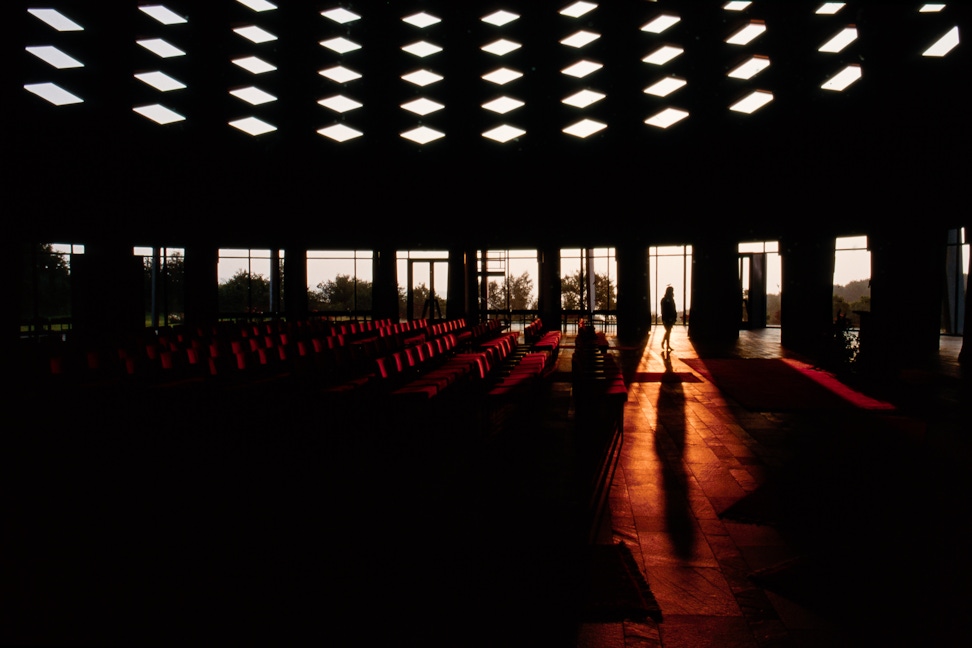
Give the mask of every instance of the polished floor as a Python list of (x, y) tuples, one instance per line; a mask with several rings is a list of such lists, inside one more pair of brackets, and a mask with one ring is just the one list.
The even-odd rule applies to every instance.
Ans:
[(711, 355), (745, 358), (780, 358), (779, 330), (743, 331), (733, 348), (700, 352), (676, 326), (671, 353), (661, 353), (659, 334), (652, 334), (647, 349), (613, 349), (631, 371), (679, 373), (688, 380), (632, 382), (625, 411), (623, 457), (612, 488), (610, 525), (601, 541), (626, 543), (635, 555), (662, 611), (662, 622), (648, 620), (582, 624), (577, 645), (586, 648), (666, 648), (798, 646), (949, 646), (962, 643), (970, 598), (970, 511), (968, 383), (956, 361), (962, 339), (943, 338), (940, 354), (896, 375), (856, 379), (857, 386), (892, 401), (896, 409), (882, 412), (748, 411), (690, 368), (683, 360)]

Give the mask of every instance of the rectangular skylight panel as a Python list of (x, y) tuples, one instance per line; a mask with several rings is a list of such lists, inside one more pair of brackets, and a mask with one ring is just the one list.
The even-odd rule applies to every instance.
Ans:
[(347, 112), (361, 107), (363, 104), (357, 101), (343, 95), (337, 95), (319, 100), (318, 104), (324, 107), (339, 113)]
[(71, 31), (83, 31), (83, 27), (54, 9), (28, 9), (29, 13), (60, 32)]
[(53, 83), (24, 84), (25, 89), (34, 94), (57, 106), (68, 105), (70, 104), (83, 103), (82, 99), (58, 86)]
[(731, 11), (740, 11), (744, 10), (753, 3), (750, 1), (731, 1), (726, 3), (723, 7), (724, 10)]
[(936, 13), (941, 11), (946, 7), (945, 3), (925, 3), (919, 10), (920, 13)]
[(275, 71), (277, 68), (271, 64), (255, 56), (251, 56), (231, 60), (234, 64), (244, 69), (253, 74), (262, 74), (268, 72)]
[(400, 77), (405, 81), (421, 87), (427, 86), (440, 81), (443, 77), (429, 70), (421, 69), (407, 74)]
[(162, 39), (157, 38), (155, 39), (145, 39), (136, 41), (137, 44), (152, 52), (161, 58), (171, 58), (185, 55), (184, 51), (174, 46)]
[(661, 79), (644, 90), (644, 93), (660, 97), (664, 97), (684, 87), (688, 82), (684, 79), (673, 77), (666, 77)]
[(817, 15), (834, 15), (844, 8), (846, 3), (842, 2), (824, 2), (815, 12)]
[(134, 75), (134, 77), (160, 91), (165, 92), (182, 89), (186, 87), (186, 85), (166, 74), (160, 71), (152, 71), (154, 72), (138, 73)]
[(231, 90), (230, 94), (252, 105), (258, 105), (271, 102), (276, 101), (276, 97), (260, 89), (253, 86)]
[(581, 1), (573, 3), (559, 11), (559, 14), (573, 18), (579, 18), (597, 7), (596, 3)]
[(659, 128), (666, 129), (688, 117), (689, 113), (683, 110), (672, 108), (667, 108), (645, 120), (646, 124)]
[(767, 91), (757, 90), (730, 106), (730, 110), (747, 114), (751, 114), (764, 106), (773, 100), (773, 94)]
[(278, 130), (276, 127), (255, 117), (249, 117), (229, 122), (230, 125), (252, 136), (257, 136)]
[(426, 41), (419, 41), (402, 47), (402, 50), (415, 56), (422, 58), (435, 54), (442, 51), (442, 48)]
[(659, 48), (641, 60), (644, 62), (657, 65), (663, 65), (680, 55), (685, 51), (682, 48), (668, 45), (666, 45)]
[(842, 91), (861, 78), (862, 72), (860, 65), (849, 65), (821, 85), (821, 89), (833, 91)]
[(769, 58), (762, 56), (753, 56), (729, 72), (727, 76), (731, 78), (746, 80), (751, 78), (767, 68), (770, 64)]
[(561, 130), (562, 132), (580, 138), (586, 138), (606, 128), (607, 124), (590, 119), (583, 119)]
[(498, 98), (482, 104), (482, 108), (500, 114), (504, 114), (523, 106), (524, 102), (508, 96), (502, 96)]
[(328, 10), (322, 11), (321, 15), (331, 20), (340, 24), (344, 24), (355, 21), (360, 19), (360, 16), (348, 10), (341, 8), (335, 8)]
[(947, 54), (959, 44), (959, 31), (957, 25), (944, 35), (921, 55), (928, 57), (942, 57)]
[(445, 134), (436, 130), (425, 126), (422, 126), (399, 134), (404, 138), (423, 145), (439, 139), (445, 136)]
[(489, 82), (499, 85), (504, 85), (523, 76), (521, 72), (503, 67), (481, 76), (481, 78)]
[(581, 60), (561, 70), (563, 74), (577, 78), (582, 78), (597, 71), (603, 67), (602, 64), (586, 60)]
[(662, 14), (641, 27), (641, 31), (658, 34), (662, 33), (679, 22), (680, 22), (680, 17), (672, 14)]
[(337, 53), (342, 54), (361, 49), (361, 45), (343, 37), (338, 37), (319, 42), (320, 45)]
[(154, 104), (146, 106), (134, 107), (133, 111), (161, 125), (182, 121), (186, 119), (184, 116), (166, 107), (159, 104)]
[(320, 129), (316, 131), (321, 135), (337, 142), (344, 142), (362, 136), (362, 132), (342, 124), (336, 124), (331, 126)]
[(234, 32), (256, 44), (260, 44), (277, 40), (276, 36), (257, 26), (256, 25), (233, 29)]
[(187, 19), (177, 14), (163, 5), (148, 5), (139, 7), (140, 10), (164, 25), (182, 24), (188, 22)]
[(563, 45), (575, 48), (581, 48), (600, 38), (600, 34), (595, 33), (583, 30), (581, 30), (559, 41)]
[(758, 21), (753, 21), (728, 38), (725, 42), (729, 44), (738, 45), (746, 45), (761, 35), (766, 31), (765, 23)]
[(857, 31), (855, 27), (850, 26), (844, 28), (819, 48), (817, 51), (829, 53), (837, 53), (841, 51), (845, 48), (857, 38)]
[(564, 104), (583, 109), (603, 99), (606, 95), (602, 93), (590, 90), (582, 90), (569, 96), (562, 100)]
[(265, 0), (238, 0), (236, 1), (256, 12), (262, 12), (276, 9), (277, 6)]
[(482, 21), (495, 26), (500, 27), (504, 26), (518, 19), (520, 15), (503, 10), (500, 10), (481, 18)]
[(67, 69), (84, 67), (83, 63), (77, 60), (53, 46), (37, 46), (35, 47), (25, 47), (26, 50), (57, 69)]
[(425, 28), (438, 23), (441, 22), (441, 19), (425, 12), (420, 12), (402, 18), (403, 21), (416, 27), (421, 28)]
[(419, 98), (412, 101), (402, 104), (401, 108), (422, 116), (435, 112), (444, 108), (444, 105), (426, 98)]
[(482, 136), (500, 143), (504, 143), (517, 138), (525, 134), (525, 130), (507, 124), (503, 124), (483, 133)]
[(362, 75), (354, 71), (342, 66), (336, 66), (319, 71), (320, 75), (338, 83), (346, 83), (361, 78)]

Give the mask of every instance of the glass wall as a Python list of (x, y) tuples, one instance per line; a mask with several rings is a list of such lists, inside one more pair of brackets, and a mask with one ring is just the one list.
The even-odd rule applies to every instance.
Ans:
[(833, 309), (832, 316), (836, 319), (839, 314), (849, 320), (849, 327), (859, 328), (861, 323), (860, 312), (870, 312), (870, 294), (871, 260), (866, 236), (840, 237), (836, 239), (835, 254), (835, 266), (833, 282)]
[(678, 324), (687, 324), (686, 314), (691, 311), (691, 289), (692, 245), (679, 245), (677, 246), (654, 246), (649, 248), (649, 281), (652, 292), (652, 318), (655, 324), (660, 324), (660, 301), (668, 285), (673, 287), (679, 317)]
[(146, 326), (167, 326), (185, 321), (185, 272), (184, 261), (185, 251), (181, 248), (168, 248), (134, 247), (134, 255), (142, 258), (144, 311)]
[(84, 245), (53, 243), (46, 243), (32, 246), (24, 251), (22, 285), (23, 286), (19, 318), (22, 333), (34, 333), (53, 330), (65, 330), (70, 328), (72, 312), (71, 301), (71, 260), (73, 255), (84, 254)]
[(307, 285), (309, 310), (313, 313), (326, 314), (330, 317), (345, 317), (350, 319), (371, 318), (373, 285), (373, 250), (308, 250), (307, 255)]

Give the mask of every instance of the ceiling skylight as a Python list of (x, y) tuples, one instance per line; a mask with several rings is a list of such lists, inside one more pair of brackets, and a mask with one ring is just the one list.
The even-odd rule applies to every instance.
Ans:
[(77, 60), (53, 46), (37, 46), (35, 47), (25, 47), (26, 51), (41, 59), (50, 65), (58, 69), (67, 69), (84, 67), (83, 63)]
[(758, 90), (753, 92), (734, 104), (730, 106), (730, 110), (747, 114), (751, 114), (764, 106), (773, 100), (773, 93), (766, 91)]
[(161, 58), (171, 58), (185, 55), (184, 51), (172, 45), (163, 39), (156, 38), (154, 39), (147, 39), (135, 41), (137, 44), (157, 55)]
[(338, 142), (344, 142), (362, 136), (362, 132), (342, 124), (336, 124), (331, 126), (320, 129), (316, 132), (323, 136)]
[(319, 100), (318, 104), (339, 113), (347, 112), (361, 107), (363, 104), (343, 95), (337, 95)]
[(83, 27), (54, 9), (28, 9), (29, 13), (60, 32), (71, 31), (83, 31)]
[(581, 30), (559, 41), (559, 43), (570, 47), (581, 48), (600, 38), (600, 34), (595, 33), (583, 30)]
[(603, 66), (602, 64), (586, 60), (581, 60), (561, 70), (561, 73), (578, 78), (582, 78), (601, 69)]
[(346, 83), (361, 78), (362, 75), (354, 71), (342, 66), (336, 66), (319, 71), (320, 75), (338, 83)]
[(858, 34), (855, 27), (849, 26), (841, 30), (819, 48), (817, 51), (829, 53), (837, 53), (841, 51), (856, 39)]
[(340, 24), (344, 24), (355, 21), (360, 19), (360, 16), (348, 10), (341, 8), (335, 8), (321, 12), (322, 16)]
[(424, 98), (420, 98), (405, 103), (401, 105), (401, 108), (422, 116), (435, 112), (444, 108), (443, 104)]
[(941, 11), (946, 7), (945, 3), (927, 3), (921, 6), (918, 12), (923, 13), (936, 13)]
[(423, 58), (437, 53), (442, 51), (442, 48), (426, 41), (419, 41), (409, 45), (403, 46), (402, 50), (418, 57)]
[(260, 89), (253, 86), (231, 90), (230, 94), (252, 105), (258, 105), (271, 102), (276, 101), (276, 97)]
[(154, 72), (138, 73), (134, 75), (137, 79), (147, 84), (160, 91), (165, 92), (182, 89), (187, 86), (179, 81), (160, 71), (152, 71)]
[(404, 17), (402, 20), (407, 23), (419, 28), (425, 28), (438, 23), (442, 20), (425, 12), (420, 12), (415, 14)]
[(232, 60), (233, 63), (253, 74), (260, 74), (277, 70), (276, 67), (254, 56), (250, 56)]
[(520, 78), (524, 75), (521, 72), (504, 67), (493, 71), (482, 76), (481, 78), (489, 82), (499, 85), (503, 85)]
[(401, 133), (401, 137), (423, 145), (442, 138), (445, 134), (428, 127), (422, 126), (417, 128)]
[(573, 18), (579, 18), (597, 7), (596, 3), (581, 1), (573, 3), (559, 11), (559, 14)]
[(724, 10), (731, 11), (740, 11), (744, 10), (749, 7), (753, 3), (750, 1), (731, 1), (726, 3), (723, 7)]
[(770, 64), (770, 60), (766, 57), (757, 55), (750, 58), (730, 71), (727, 75), (727, 77), (746, 80), (751, 78), (767, 68)]
[(563, 129), (564, 133), (581, 138), (586, 138), (606, 128), (607, 124), (590, 119), (583, 119)]
[(641, 31), (658, 34), (662, 33), (679, 22), (680, 22), (680, 17), (672, 14), (662, 14), (641, 27)]
[(182, 24), (188, 22), (186, 18), (180, 16), (166, 7), (161, 5), (152, 5), (148, 6), (139, 6), (140, 10), (164, 25)]
[(685, 79), (674, 77), (667, 77), (660, 80), (648, 87), (644, 89), (644, 93), (660, 97), (664, 97), (684, 87), (688, 83)]
[(228, 124), (252, 136), (257, 136), (271, 132), (276, 131), (276, 127), (255, 117), (249, 117), (232, 121)]
[(83, 103), (82, 99), (58, 86), (53, 83), (39, 83), (37, 84), (28, 84), (24, 85), (25, 89), (53, 104), (59, 106), (79, 103)]
[(523, 106), (525, 102), (507, 96), (503, 96), (483, 104), (482, 103), (482, 108), (500, 114), (504, 114)]
[(254, 11), (261, 12), (277, 9), (277, 6), (265, 0), (236, 0), (240, 3)]
[(133, 108), (133, 111), (160, 125), (164, 125), (180, 121), (187, 119), (182, 115), (166, 107), (159, 104), (143, 106)]
[(403, 80), (418, 86), (423, 87), (440, 81), (443, 77), (429, 70), (422, 69), (400, 76)]
[(842, 2), (826, 2), (816, 9), (815, 13), (821, 15), (834, 15), (844, 8), (846, 3)]
[(340, 54), (344, 54), (356, 50), (361, 49), (361, 45), (342, 37), (339, 37), (322, 41), (319, 44), (324, 47)]
[(667, 108), (645, 120), (645, 124), (659, 128), (666, 129), (688, 117), (689, 113), (683, 110), (672, 108)]
[(253, 25), (248, 27), (234, 28), (234, 32), (256, 44), (260, 44), (277, 40), (276, 36), (257, 26)]
[(518, 19), (520, 16), (517, 14), (503, 10), (500, 10), (481, 18), (482, 21), (495, 26), (501, 27)]
[(859, 65), (853, 64), (846, 67), (821, 85), (821, 89), (833, 91), (842, 91), (862, 77), (862, 71)]
[(674, 46), (665, 45), (659, 48), (641, 60), (644, 62), (656, 65), (662, 65), (670, 61), (680, 55), (685, 51), (682, 48)]
[(602, 93), (590, 90), (582, 90), (562, 100), (562, 103), (579, 108), (585, 108), (603, 99), (606, 95)]
[(499, 39), (481, 47), (482, 50), (497, 56), (504, 56), (507, 54), (520, 48), (522, 44), (505, 39)]
[(757, 21), (753, 21), (736, 32), (724, 42), (735, 45), (746, 45), (763, 34), (766, 30), (765, 22)]
[(510, 125), (504, 124), (483, 133), (482, 136), (500, 143), (504, 143), (524, 135), (527, 131)]
[(927, 57), (942, 57), (947, 54), (959, 44), (959, 31), (957, 25), (944, 35), (930, 47), (921, 54)]

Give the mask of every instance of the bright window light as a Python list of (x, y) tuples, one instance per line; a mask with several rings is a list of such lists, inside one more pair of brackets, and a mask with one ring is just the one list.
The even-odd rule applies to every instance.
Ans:
[(260, 89), (253, 86), (231, 90), (230, 94), (252, 105), (258, 105), (271, 102), (276, 101), (276, 97)]
[(942, 57), (947, 54), (959, 44), (959, 31), (957, 25), (944, 35), (921, 55), (928, 57)]
[(425, 28), (438, 23), (442, 20), (425, 12), (418, 12), (420, 13), (413, 14), (401, 19), (405, 22), (419, 28)]
[(338, 83), (346, 83), (361, 78), (362, 75), (354, 71), (342, 66), (336, 66), (319, 71), (320, 75)]
[(683, 110), (672, 108), (667, 108), (645, 120), (645, 124), (659, 128), (666, 129), (688, 117), (689, 113)]
[(842, 2), (826, 2), (816, 9), (815, 13), (819, 15), (834, 15), (844, 8), (846, 3)]
[(265, 0), (238, 0), (236, 1), (256, 12), (262, 12), (276, 9), (277, 6)]
[(319, 44), (324, 47), (340, 54), (344, 54), (356, 50), (361, 49), (361, 45), (342, 37), (338, 37), (329, 40), (321, 41)]
[(316, 132), (323, 136), (338, 142), (344, 142), (362, 136), (362, 132), (342, 124), (336, 124), (331, 126), (320, 129)]
[(83, 31), (83, 27), (54, 9), (28, 9), (29, 13), (60, 32), (71, 31)]
[(600, 34), (595, 33), (583, 30), (581, 30), (559, 41), (563, 45), (576, 48), (581, 48), (600, 38)]
[(770, 66), (770, 60), (764, 56), (753, 56), (729, 72), (727, 76), (731, 78), (747, 80), (758, 74)]
[(947, 6), (943, 3), (927, 3), (921, 6), (918, 12), (923, 13), (936, 13), (941, 11)]
[(249, 117), (232, 121), (228, 124), (252, 136), (257, 136), (271, 132), (276, 131), (276, 127), (255, 117)]
[(423, 69), (412, 72), (401, 77), (405, 81), (421, 87), (427, 86), (440, 81), (443, 77), (429, 70)]
[(641, 27), (641, 31), (650, 33), (659, 34), (665, 31), (679, 22), (680, 22), (680, 17), (672, 14), (662, 14)]
[(399, 134), (404, 138), (422, 145), (426, 144), (444, 137), (445, 134), (441, 132), (425, 126), (423, 126)]
[(842, 91), (862, 77), (862, 71), (860, 65), (849, 65), (821, 85), (821, 89), (833, 91)]
[(256, 44), (260, 44), (277, 40), (276, 36), (257, 26), (256, 25), (233, 29), (234, 32)]
[(577, 78), (582, 78), (602, 68), (602, 64), (586, 60), (581, 60), (561, 70), (562, 73)]
[(187, 19), (179, 15), (162, 5), (151, 5), (149, 6), (139, 6), (140, 10), (164, 25), (182, 24), (188, 22)]
[(25, 89), (34, 94), (57, 106), (68, 105), (70, 104), (83, 103), (82, 99), (58, 86), (53, 83), (24, 84)]
[(641, 60), (644, 62), (657, 65), (663, 65), (682, 54), (685, 51), (679, 47), (666, 45), (659, 48)]
[(660, 97), (664, 97), (684, 87), (687, 83), (685, 79), (674, 77), (667, 77), (661, 79), (644, 90), (644, 93)]
[(481, 18), (482, 21), (495, 26), (501, 27), (518, 19), (520, 16), (517, 14), (503, 10), (499, 10)]
[(728, 38), (725, 42), (729, 44), (738, 45), (746, 45), (761, 35), (766, 31), (765, 23), (758, 21), (753, 21)]
[(500, 143), (504, 143), (524, 135), (527, 131), (510, 125), (504, 124), (483, 133), (482, 136)]
[(27, 47), (24, 49), (57, 69), (67, 69), (84, 67), (83, 63), (77, 60), (53, 46), (38, 46), (34, 47)]
[(836, 53), (841, 51), (856, 39), (858, 35), (855, 27), (845, 27), (819, 48), (817, 51), (829, 53)]
[(504, 67), (493, 71), (482, 76), (481, 78), (489, 82), (499, 85), (503, 85), (520, 78), (524, 75), (521, 72)]
[(319, 100), (318, 104), (324, 107), (339, 113), (347, 112), (361, 107), (363, 104), (343, 95), (337, 95)]
[(161, 58), (171, 58), (185, 55), (184, 51), (172, 45), (165, 40), (156, 38), (157, 39), (147, 39), (135, 41), (137, 44), (157, 55)]
[(758, 90), (753, 92), (731, 106), (730, 110), (747, 114), (751, 114), (764, 106), (773, 100), (773, 93), (766, 91)]
[(507, 54), (520, 48), (522, 44), (505, 39), (499, 39), (481, 47), (482, 50), (497, 56), (504, 56)]
[(606, 95), (599, 92), (588, 90), (582, 90), (563, 99), (562, 103), (579, 108), (585, 108), (603, 99)]
[(160, 91), (165, 92), (182, 89), (187, 86), (183, 83), (160, 71), (154, 71), (152, 72), (140, 73), (133, 75), (139, 80), (147, 84)]
[(419, 98), (405, 103), (401, 105), (401, 108), (422, 116), (435, 112), (444, 108), (443, 104), (424, 98)]
[(597, 7), (596, 3), (581, 1), (573, 3), (559, 11), (559, 14), (573, 18), (579, 18)]
[(322, 16), (340, 24), (344, 24), (355, 21), (360, 19), (360, 15), (354, 13), (348, 10), (341, 8), (335, 8), (321, 12)]
[(422, 58), (441, 52), (443, 48), (440, 47), (425, 41), (419, 41), (409, 45), (403, 46), (402, 50), (418, 57)]
[(744, 10), (752, 4), (751, 1), (731, 1), (726, 3), (723, 7), (724, 10), (731, 11), (740, 11)]
[(505, 114), (525, 105), (524, 102), (507, 96), (502, 96), (498, 98), (482, 104), (482, 108), (500, 114)]
[(244, 69), (253, 74), (262, 74), (267, 72), (276, 71), (276, 67), (257, 57), (252, 56), (231, 60), (234, 64)]
[(166, 107), (159, 104), (143, 106), (133, 108), (133, 111), (145, 117), (158, 124), (163, 125), (186, 120), (184, 116)]
[(581, 138), (586, 138), (606, 128), (607, 124), (590, 119), (583, 119), (563, 129), (564, 133)]

